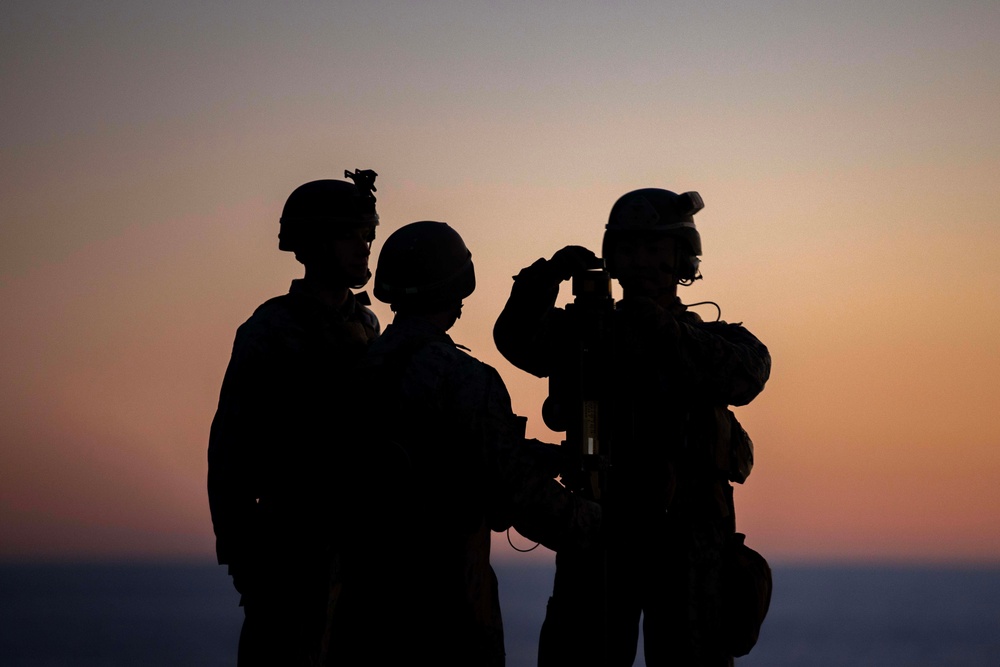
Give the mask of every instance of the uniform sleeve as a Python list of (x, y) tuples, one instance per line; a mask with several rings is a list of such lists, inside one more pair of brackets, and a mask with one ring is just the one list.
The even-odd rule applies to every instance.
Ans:
[(678, 321), (676, 350), (680, 373), (687, 379), (694, 394), (718, 405), (744, 405), (750, 402), (762, 391), (770, 373), (771, 361), (769, 352), (765, 345), (741, 325), (722, 322), (709, 323)]
[(510, 296), (494, 327), (494, 340), (498, 350), (513, 365), (538, 377), (545, 377), (550, 374), (553, 355), (551, 351), (559, 339), (558, 332), (564, 324), (565, 312), (554, 305), (559, 293), (559, 280), (552, 277), (547, 269), (548, 260), (540, 259), (523, 270), (515, 277)]
[(261, 389), (261, 356), (253, 335), (242, 327), (237, 334), (232, 355), (223, 381), (218, 408), (211, 426), (208, 451), (208, 493), (211, 515), (216, 536), (216, 549), (219, 563), (231, 565), (247, 559), (252, 552), (253, 519), (258, 494), (254, 486), (252, 461), (257, 452), (260, 429), (257, 424), (257, 417), (262, 414), (259, 397)]
[(594, 503), (573, 495), (547, 474), (532, 454), (525, 439), (525, 419), (512, 413), (508, 392), (496, 371), (488, 368), (482, 429), (488, 478), (491, 486), (487, 514), (492, 530), (504, 530), (512, 525), (524, 536), (556, 551), (566, 545), (586, 546), (595, 539), (600, 525), (600, 507)]

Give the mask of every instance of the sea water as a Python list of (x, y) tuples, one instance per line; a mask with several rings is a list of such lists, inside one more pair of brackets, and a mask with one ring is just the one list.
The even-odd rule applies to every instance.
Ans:
[[(12, 564), (0, 565), (0, 664), (4, 667), (35, 667), (214, 666), (234, 665), (242, 614), (225, 568), (204, 564)], [(737, 667), (960, 666), (1000, 666), (1000, 568), (834, 567), (777, 565), (774, 569), (774, 596), (759, 642), (750, 655), (736, 660)], [(537, 638), (551, 584), (551, 564), (496, 564), (504, 616), (509, 667), (534, 666)], [(640, 651), (635, 665), (644, 665)]]

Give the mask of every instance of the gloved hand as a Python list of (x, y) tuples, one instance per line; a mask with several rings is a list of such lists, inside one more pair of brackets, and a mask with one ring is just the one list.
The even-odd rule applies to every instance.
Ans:
[(598, 503), (593, 501), (580, 499), (583, 500), (582, 507), (576, 512), (575, 521), (578, 528), (578, 545), (586, 549), (595, 549), (602, 545), (607, 539), (607, 532), (603, 526), (603, 507)]
[(239, 593), (243, 596), (254, 597), (261, 587), (260, 582), (261, 577), (259, 573), (257, 564), (253, 563), (238, 563), (228, 565), (228, 572), (232, 577), (234, 586)]
[(563, 281), (567, 280), (577, 273), (587, 270), (601, 267), (601, 260), (591, 251), (585, 247), (569, 245), (559, 250), (548, 260), (546, 269), (554, 280)]

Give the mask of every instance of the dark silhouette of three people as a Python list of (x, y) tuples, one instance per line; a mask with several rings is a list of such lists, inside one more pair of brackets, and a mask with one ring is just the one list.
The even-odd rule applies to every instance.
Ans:
[[(525, 419), (514, 414), (501, 376), (447, 336), (476, 285), (472, 254), (457, 231), (443, 222), (423, 221), (402, 226), (385, 241), (375, 274), (374, 294), (395, 313), (383, 335), (364, 295), (351, 292), (367, 283), (370, 248), (376, 226), (374, 171), (354, 171), (349, 181), (314, 181), (294, 190), (282, 213), (279, 249), (293, 251), (307, 270), (286, 295), (267, 301), (239, 329), (210, 435), (209, 495), (220, 563), (228, 564), (245, 613), (238, 665), (392, 664), (428, 661), (441, 665), (504, 665), (503, 633), (496, 578), (490, 565), (490, 533), (511, 527), (557, 552), (556, 582), (540, 638), (539, 665), (631, 665), (642, 615), (647, 665), (727, 665), (740, 650), (729, 638), (728, 562), (737, 540), (731, 482), (743, 482), (752, 462), (752, 445), (728, 406), (746, 404), (764, 387), (771, 366), (767, 349), (741, 325), (702, 321), (677, 299), (677, 285), (697, 279), (702, 245), (692, 217), (702, 207), (699, 195), (647, 188), (627, 194), (612, 209), (601, 255), (625, 291), (609, 318), (601, 413), (612, 446), (602, 462), (609, 493), (599, 498), (554, 479), (573, 480), (574, 454), (525, 438)], [(571, 245), (521, 271), (493, 332), (498, 348), (514, 365), (540, 377), (564, 375), (577, 337), (571, 310), (554, 306), (560, 282), (602, 265), (593, 252)]]

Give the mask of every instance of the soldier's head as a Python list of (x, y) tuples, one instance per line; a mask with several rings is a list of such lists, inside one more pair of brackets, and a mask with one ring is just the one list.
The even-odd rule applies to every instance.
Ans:
[(462, 301), (474, 292), (475, 286), (475, 274), (471, 254), (460, 235), (445, 222), (419, 221), (404, 226), (389, 236), (382, 247), (377, 264), (373, 291), (376, 298), (390, 306), (394, 312), (401, 314), (427, 315), (437, 313), (454, 313), (455, 320), (460, 316)]
[(698, 192), (674, 193), (665, 189), (647, 188), (629, 192), (618, 199), (611, 210), (603, 241), (602, 253), (612, 277), (618, 279), (626, 293), (655, 298), (670, 293), (676, 294), (677, 284), (689, 284), (700, 277), (699, 268), (702, 251), (700, 237), (692, 217), (705, 206)]
[(355, 183), (330, 179), (311, 181), (296, 188), (287, 199), (280, 219), (279, 250), (294, 252), (297, 260), (306, 266), (307, 272), (332, 282), (350, 287), (362, 287), (371, 276), (368, 266), (371, 246), (379, 220), (375, 207), (374, 181), (377, 174), (370, 170), (360, 171), (344, 173)]

